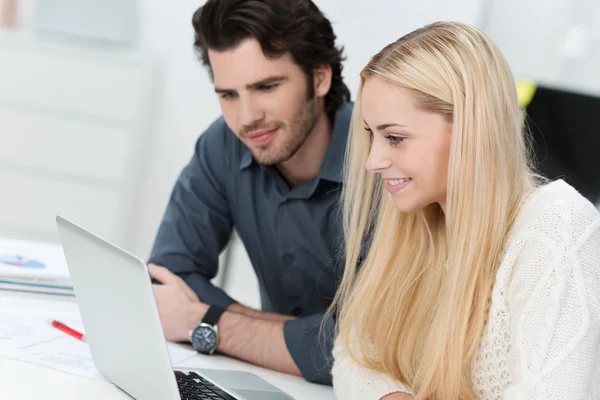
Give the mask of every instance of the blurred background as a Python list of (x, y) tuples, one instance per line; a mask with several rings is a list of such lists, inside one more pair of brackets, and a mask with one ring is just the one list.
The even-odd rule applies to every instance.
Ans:
[[(221, 113), (209, 77), (193, 54), (191, 16), (204, 1), (117, 0), (0, 0), (0, 237), (57, 242), (54, 216), (60, 212), (139, 256), (147, 258), (174, 181), (191, 156), (196, 138)], [(344, 76), (354, 96), (358, 85), (358, 72), (371, 56), (387, 44), (419, 26), (438, 20), (455, 20), (476, 25), (491, 35), (507, 58), (517, 79), (535, 83), (535, 93), (527, 108), (541, 170), (552, 177), (563, 176), (600, 207), (600, 0), (426, 0), (414, 1), (382, 0), (315, 0), (316, 4), (327, 14), (346, 53)], [(257, 284), (242, 245), (235, 237), (220, 259), (225, 267), (216, 281), (242, 303), (259, 307)]]

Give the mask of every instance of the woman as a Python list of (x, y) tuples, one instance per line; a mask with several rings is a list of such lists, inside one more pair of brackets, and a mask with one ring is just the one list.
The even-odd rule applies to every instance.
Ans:
[[(343, 281), (331, 311), (337, 311), (338, 333), (334, 351), (333, 384), (339, 399), (587, 399), (592, 386), (600, 385), (596, 374), (600, 339), (600, 214), (584, 197), (562, 180), (546, 184), (529, 169), (513, 77), (499, 50), (482, 32), (465, 24), (441, 22), (416, 30), (384, 48), (364, 69), (350, 136), (343, 200), (346, 243), (346, 263)], [(363, 243), (369, 243), (367, 254), (359, 258)]]

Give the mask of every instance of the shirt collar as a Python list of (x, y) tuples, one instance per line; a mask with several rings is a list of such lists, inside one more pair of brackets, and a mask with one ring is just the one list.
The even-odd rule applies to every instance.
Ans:
[(351, 103), (344, 103), (341, 107), (336, 110), (332, 135), (332, 137), (319, 172), (319, 178), (328, 180), (334, 182), (341, 183), (343, 178), (343, 170), (346, 146), (350, 127), (350, 123), (353, 106)]
[(242, 170), (248, 167), (252, 164), (253, 160), (253, 156), (249, 150), (246, 146), (242, 144), (242, 154), (239, 167), (241, 171)]
[[(345, 103), (337, 109), (335, 113), (333, 130), (331, 140), (327, 150), (317, 178), (329, 180), (334, 182), (341, 183), (343, 176), (343, 167), (345, 152), (353, 106), (352, 103)], [(254, 162), (253, 156), (247, 147), (243, 146), (242, 154), (239, 166), (240, 170), (247, 168)]]

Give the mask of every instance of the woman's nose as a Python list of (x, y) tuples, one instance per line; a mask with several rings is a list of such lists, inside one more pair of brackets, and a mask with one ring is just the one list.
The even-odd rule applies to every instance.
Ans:
[(378, 143), (374, 141), (371, 146), (368, 158), (367, 157), (366, 167), (368, 171), (374, 172), (378, 172), (386, 169), (391, 167), (391, 160), (387, 153), (388, 146), (384, 143), (383, 145)]

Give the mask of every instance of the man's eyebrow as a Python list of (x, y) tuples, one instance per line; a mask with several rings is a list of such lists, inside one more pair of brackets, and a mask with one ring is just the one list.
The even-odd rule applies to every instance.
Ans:
[(222, 88), (214, 87), (214, 91), (217, 93), (228, 93), (235, 92), (235, 90), (231, 89), (226, 89)]
[(288, 80), (288, 76), (282, 75), (279, 75), (275, 76), (271, 76), (256, 82), (247, 85), (246, 88), (250, 90), (252, 90), (258, 88), (258, 87), (272, 84), (277, 83)]
[[(252, 83), (246, 85), (246, 88), (250, 90), (254, 90), (262, 86), (281, 82), (285, 81), (289, 79), (289, 77), (284, 75), (278, 75), (276, 76), (271, 76)], [(217, 93), (230, 93), (237, 91), (234, 89), (220, 88), (215, 86), (214, 91)]]

